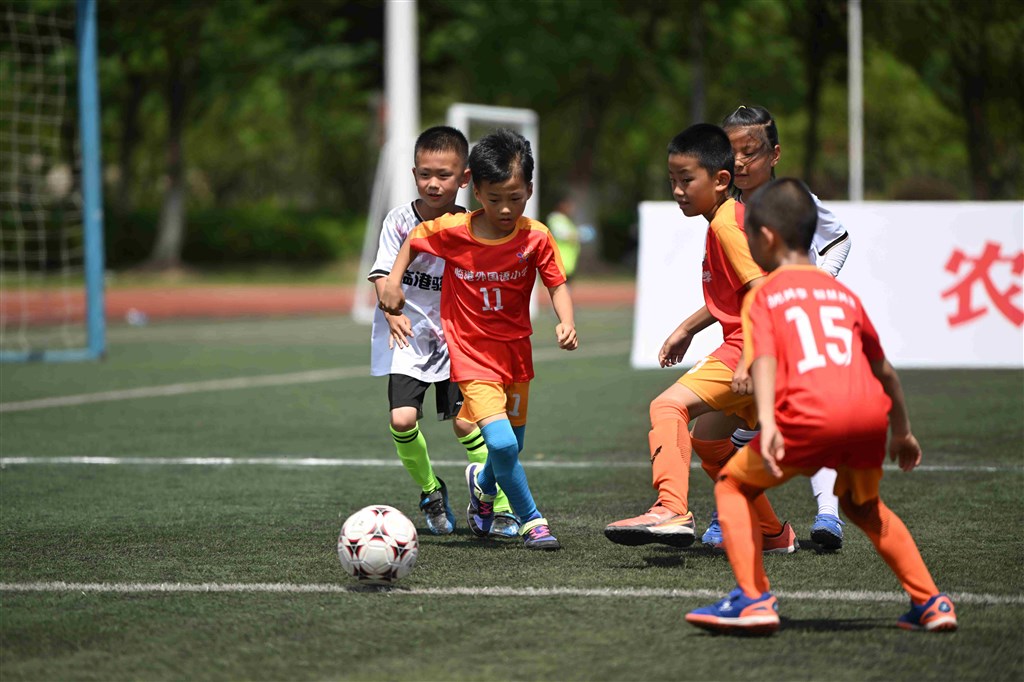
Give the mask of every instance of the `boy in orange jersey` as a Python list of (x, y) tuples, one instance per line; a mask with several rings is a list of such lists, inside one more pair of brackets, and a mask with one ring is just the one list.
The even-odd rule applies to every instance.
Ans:
[(547, 287), (559, 322), (554, 330), (559, 347), (570, 351), (577, 347), (572, 300), (566, 282), (566, 275), (554, 238), (543, 224), (523, 216), (532, 188), (534, 161), (528, 140), (511, 130), (497, 130), (481, 139), (472, 150), (469, 161), (475, 196), (484, 208), (467, 214), (448, 215), (416, 226), (400, 250), (380, 298), (381, 309), (396, 315), (405, 303), (400, 280), (414, 253), (428, 253), (445, 259), (445, 274), (442, 281), (441, 319), (450, 352), (452, 380), (457, 381), (465, 399), (458, 418), (478, 424), (489, 452), (485, 464), (470, 463), (465, 473), (471, 501), (467, 513), (470, 529), (479, 536), (487, 535), (494, 520), (494, 502), (498, 484), (505, 493), (520, 524), (526, 549), (556, 550), (561, 547), (533, 500), (519, 456), (524, 444), (530, 381), (533, 377), (529, 300), (538, 272)]
[[(678, 547), (688, 547), (695, 539), (694, 517), (687, 504), (691, 455), (695, 450), (707, 474), (714, 480), (735, 449), (729, 437), (738, 426), (755, 427), (756, 415), (752, 396), (735, 394), (730, 386), (742, 351), (740, 308), (744, 294), (764, 277), (764, 273), (751, 258), (742, 229), (743, 206), (730, 197), (734, 156), (728, 136), (722, 129), (710, 124), (695, 124), (675, 137), (668, 146), (668, 165), (673, 197), (687, 217), (701, 215), (709, 221), (702, 275), (705, 306), (683, 321), (663, 344), (658, 357), (663, 368), (681, 362), (695, 334), (717, 322), (722, 325), (724, 343), (651, 402), (649, 443), (653, 473), (653, 486), (658, 492), (657, 502), (644, 514), (607, 525), (604, 532), (610, 541), (627, 545), (660, 543)], [(754, 501), (760, 513), (765, 552), (790, 554), (799, 547), (791, 526), (779, 520), (763, 494)], [(695, 418), (692, 436), (687, 424)]]
[(808, 189), (797, 179), (782, 179), (764, 186), (748, 203), (745, 227), (754, 260), (772, 274), (745, 298), (742, 313), (745, 356), (750, 365), (761, 432), (724, 466), (714, 490), (727, 554), (739, 586), (724, 599), (686, 614), (687, 622), (714, 631), (770, 634), (779, 628), (778, 606), (762, 564), (757, 512), (750, 500), (796, 475), (812, 476), (823, 465), (837, 470), (836, 492), (846, 517), (864, 531), (910, 595), (912, 609), (897, 620), (904, 630), (953, 631), (958, 625), (952, 601), (936, 587), (906, 526), (878, 497), (889, 430), (889, 455), (906, 472), (920, 464), (921, 449), (911, 430), (900, 381), (884, 355), (877, 334), (858, 297), (838, 281), (810, 264), (808, 253), (818, 217)]

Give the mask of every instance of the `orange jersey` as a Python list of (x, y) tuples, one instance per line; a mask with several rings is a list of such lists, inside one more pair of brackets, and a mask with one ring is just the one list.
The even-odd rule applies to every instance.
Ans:
[(721, 323), (724, 341), (722, 345), (710, 354), (735, 370), (742, 353), (742, 337), (741, 310), (747, 284), (753, 280), (765, 275), (764, 271), (755, 263), (750, 253), (743, 226), (744, 206), (730, 198), (717, 211), (708, 228), (706, 239), (702, 276), (704, 300), (710, 312)]
[[(467, 365), (456, 361), (463, 354), (474, 358), (481, 368), (487, 366), (489, 358), (480, 356), (488, 344), (479, 342), (512, 342), (528, 338), (532, 333), (529, 303), (538, 272), (545, 286), (552, 287), (566, 282), (566, 275), (557, 246), (547, 227), (537, 221), (522, 216), (509, 236), (494, 240), (480, 238), (474, 235), (471, 226), (472, 217), (483, 212), (478, 210), (472, 213), (450, 214), (419, 224), (409, 235), (411, 248), (415, 251), (429, 253), (445, 259), (445, 272), (442, 280), (441, 303), (442, 326), (449, 344), (456, 343), (460, 348), (452, 350), (452, 376), (458, 381), (473, 379), (495, 380), (495, 376), (466, 376)], [(504, 367), (507, 359), (494, 357), (494, 365)], [(513, 373), (514, 381), (525, 380), (521, 374)]]
[[(877, 334), (858, 297), (827, 273), (811, 265), (782, 266), (767, 277), (763, 283), (746, 295), (742, 312), (744, 350), (747, 362), (766, 356), (777, 358), (775, 414), (786, 445), (786, 464), (794, 466), (881, 465), (891, 403), (868, 363), (885, 358)], [(858, 449), (873, 461), (857, 460)]]

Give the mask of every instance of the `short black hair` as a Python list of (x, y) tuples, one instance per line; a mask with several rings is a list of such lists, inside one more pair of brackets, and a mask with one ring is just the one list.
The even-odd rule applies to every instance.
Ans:
[(478, 186), (482, 182), (501, 183), (518, 174), (527, 184), (532, 183), (534, 168), (534, 160), (530, 143), (525, 137), (516, 131), (502, 128), (493, 131), (479, 140), (474, 146), (469, 157), (469, 165), (474, 185)]
[(667, 150), (669, 155), (678, 155), (691, 156), (696, 158), (700, 166), (712, 174), (722, 170), (728, 171), (730, 175), (730, 187), (732, 183), (732, 178), (734, 171), (734, 154), (727, 134), (718, 126), (706, 123), (699, 123), (691, 126), (675, 136), (669, 144)]
[(469, 155), (469, 147), (468, 142), (464, 134), (456, 128), (448, 126), (434, 126), (423, 131), (416, 140), (413, 154), (417, 155), (421, 152), (434, 152), (453, 151), (459, 156), (462, 162), (466, 165)]
[(745, 205), (745, 229), (749, 235), (763, 225), (777, 231), (789, 249), (809, 251), (816, 229), (818, 218), (817, 207), (809, 190), (803, 182), (794, 178), (784, 178), (771, 181), (756, 191)]

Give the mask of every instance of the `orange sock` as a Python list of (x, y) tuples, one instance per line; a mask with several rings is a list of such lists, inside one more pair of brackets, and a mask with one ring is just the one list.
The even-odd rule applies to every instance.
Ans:
[[(713, 441), (691, 438), (693, 451), (700, 457), (703, 470), (711, 477), (713, 481), (717, 481), (721, 470), (732, 456), (736, 449), (730, 438)], [(783, 531), (783, 525), (763, 492), (751, 501), (756, 510), (762, 534), (769, 536), (777, 535)]]
[(658, 492), (658, 503), (678, 514), (686, 514), (688, 510), (688, 490), (691, 456), (691, 445), (688, 427), (689, 418), (687, 406), (683, 403), (660, 397), (651, 402), (650, 415), (652, 427), (649, 435), (653, 480), (653, 486)]
[(728, 476), (722, 476), (715, 486), (715, 496), (719, 521), (722, 527), (725, 549), (738, 585), (748, 597), (755, 598), (770, 590), (770, 584), (764, 570), (762, 553), (763, 541), (756, 510), (750, 496), (763, 497), (763, 491), (752, 490)]
[(879, 553), (900, 581), (915, 604), (922, 604), (939, 592), (922, 558), (915, 542), (902, 520), (877, 497), (861, 505), (854, 505), (851, 492), (846, 492), (840, 499), (840, 505), (847, 518), (865, 532)]

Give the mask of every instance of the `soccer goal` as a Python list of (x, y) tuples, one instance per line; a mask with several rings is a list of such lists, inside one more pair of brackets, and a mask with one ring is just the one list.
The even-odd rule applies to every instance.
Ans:
[(101, 357), (105, 350), (103, 279), (103, 231), (99, 140), (99, 108), (96, 65), (97, 35), (95, 0), (78, 0), (74, 15), (65, 4), (8, 3), (0, 12), (3, 36), (0, 40), (0, 317), (0, 362), (89, 360)]
[[(496, 128), (504, 127), (517, 130), (530, 142), (535, 162), (533, 183), (534, 192), (525, 209), (526, 217), (537, 218), (539, 210), (539, 136), (538, 115), (534, 110), (463, 103), (454, 103), (447, 110), (446, 124), (463, 131), (472, 147), (478, 139)], [(393, 206), (385, 205), (389, 196), (393, 196), (389, 186), (396, 164), (403, 164), (412, 169), (412, 158), (396, 158), (387, 143), (381, 152), (375, 177), (355, 291), (352, 314), (354, 320), (364, 323), (371, 323), (376, 306), (376, 297), (373, 285), (365, 279), (375, 260), (383, 219)], [(459, 191), (457, 203), (469, 209), (479, 208), (468, 187)], [(410, 201), (416, 198), (411, 172), (408, 180)], [(531, 310), (536, 307), (532, 301)], [(406, 148), (413, 148), (411, 143)]]

